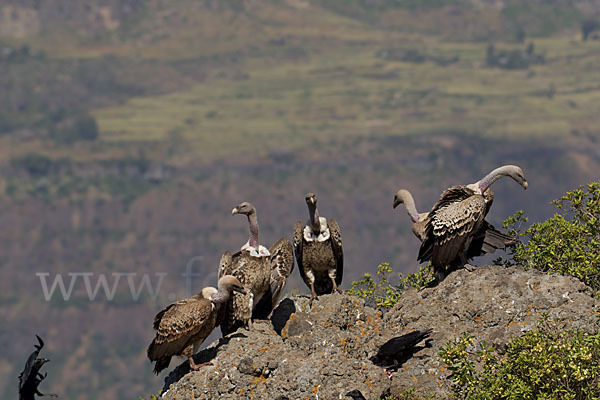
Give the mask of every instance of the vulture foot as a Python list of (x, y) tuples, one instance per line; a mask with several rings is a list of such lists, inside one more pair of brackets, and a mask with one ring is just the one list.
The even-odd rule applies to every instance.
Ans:
[(189, 359), (190, 369), (194, 371), (197, 371), (201, 369), (201, 367), (209, 365), (214, 365), (210, 362), (206, 362), (198, 364), (195, 363), (192, 357), (187, 358)]
[(464, 266), (465, 270), (469, 271), (467, 272), (472, 272), (476, 270), (477, 268), (477, 266), (474, 266), (469, 264), (465, 264)]

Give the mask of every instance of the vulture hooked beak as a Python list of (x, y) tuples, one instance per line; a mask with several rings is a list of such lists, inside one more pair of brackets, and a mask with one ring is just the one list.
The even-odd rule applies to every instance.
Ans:
[(232, 215), (235, 215), (239, 213), (239, 211), (237, 207), (235, 207), (232, 211)]
[(315, 194), (311, 193), (307, 193), (305, 196), (305, 200), (308, 206), (316, 206), (317, 201), (316, 196)]
[(523, 181), (522, 186), (524, 189), (525, 191), (528, 187), (528, 183), (525, 179), (525, 181)]
[(244, 294), (244, 295), (247, 294), (247, 290), (243, 287), (238, 285), (234, 285), (232, 288), (233, 291)]
[(404, 202), (402, 200), (397, 197), (399, 196), (395, 196), (393, 206), (394, 209), (398, 206)]

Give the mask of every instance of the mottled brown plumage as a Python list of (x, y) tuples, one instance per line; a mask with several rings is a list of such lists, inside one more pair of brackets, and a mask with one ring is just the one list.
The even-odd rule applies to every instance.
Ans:
[(287, 239), (281, 238), (268, 250), (259, 244), (258, 238), (259, 230), (256, 209), (249, 202), (243, 202), (233, 210), (232, 214), (243, 214), (248, 216), (250, 231), (250, 239), (241, 249), (233, 254), (227, 251), (223, 254), (219, 266), (219, 276), (229, 274), (237, 277), (248, 290), (247, 295), (233, 294), (224, 311), (223, 320), (220, 325), (224, 336), (244, 326), (250, 328), (253, 319), (267, 318), (277, 303), (287, 280), (293, 269), (293, 252), (291, 244)]
[(154, 339), (147, 349), (147, 355), (150, 360), (156, 362), (154, 369), (156, 374), (168, 367), (172, 356), (183, 356), (188, 358), (192, 369), (197, 369), (202, 365), (196, 365), (193, 360), (193, 356), (206, 338), (218, 324), (217, 320), (220, 308), (229, 298), (232, 291), (245, 292), (237, 278), (229, 275), (219, 278), (218, 289), (208, 287), (203, 289), (201, 293), (186, 299), (171, 304), (162, 310), (155, 316), (153, 326), (157, 331)]
[(340, 287), (343, 276), (343, 252), (341, 231), (337, 222), (333, 219), (328, 220), (319, 216), (317, 208), (317, 200), (314, 194), (308, 193), (305, 198), (309, 211), (309, 220), (306, 225), (299, 221), (295, 224), (293, 241), (295, 255), (301, 276), (306, 285), (311, 289), (311, 300), (320, 295), (336, 291), (341, 292)]
[(510, 176), (526, 189), (528, 185), (520, 168), (515, 166), (504, 166), (494, 170), (481, 180), (473, 184), (452, 187), (443, 192), (439, 200), (425, 218), (426, 222), (424, 235), (418, 257), (419, 262), (431, 261), (436, 276), (439, 282), (450, 272), (464, 265), (469, 258), (492, 252), (496, 249), (505, 247), (514, 242), (514, 238), (505, 235), (494, 229), (485, 219), (493, 201), (493, 193), (489, 186), (502, 176)]

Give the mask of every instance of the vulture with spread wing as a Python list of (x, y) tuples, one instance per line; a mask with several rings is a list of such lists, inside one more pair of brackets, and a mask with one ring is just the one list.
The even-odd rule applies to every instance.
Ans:
[(470, 258), (492, 252), (499, 248), (504, 248), (516, 240), (494, 229), (485, 219), (493, 202), (493, 193), (490, 188), (493, 183), (504, 176), (510, 177), (520, 184), (523, 188), (527, 190), (528, 184), (520, 167), (512, 165), (505, 165), (494, 170), (479, 181), (468, 185), (454, 186), (444, 191), (425, 219), (425, 228), (421, 238), (422, 242), (418, 257), (419, 262), (431, 261), (438, 282), (442, 280), (451, 272), (463, 266)]

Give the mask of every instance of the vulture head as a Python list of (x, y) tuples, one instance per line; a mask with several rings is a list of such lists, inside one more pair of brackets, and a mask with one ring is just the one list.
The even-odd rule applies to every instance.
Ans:
[(256, 210), (254, 206), (250, 203), (244, 201), (232, 210), (232, 215), (241, 214), (249, 216), (253, 214), (256, 214)]
[(245, 295), (247, 292), (244, 288), (239, 280), (235, 277), (231, 275), (225, 275), (219, 279), (218, 284), (218, 289), (216, 290), (213, 288), (205, 288), (202, 292), (202, 296), (206, 298), (206, 295), (210, 293), (209, 300), (214, 304), (221, 304), (226, 303), (229, 299), (233, 291), (241, 293)]
[(317, 198), (315, 194), (311, 193), (307, 193), (305, 196), (305, 200), (309, 208), (313, 208), (316, 207), (317, 202)]
[(504, 176), (510, 177), (518, 183), (525, 189), (529, 188), (528, 187), (528, 183), (521, 168), (515, 165), (505, 165), (495, 169), (478, 182), (474, 184), (475, 188), (481, 192), (479, 193), (484, 193), (494, 182)]
[(321, 230), (319, 214), (317, 208), (317, 196), (313, 193), (307, 193), (305, 196), (305, 200), (308, 207), (310, 220), (310, 225), (314, 233), (318, 234)]
[(226, 291), (230, 293), (233, 291), (241, 293), (246, 295), (246, 291), (241, 283), (237, 278), (232, 275), (225, 275), (219, 279), (218, 284), (218, 291)]

